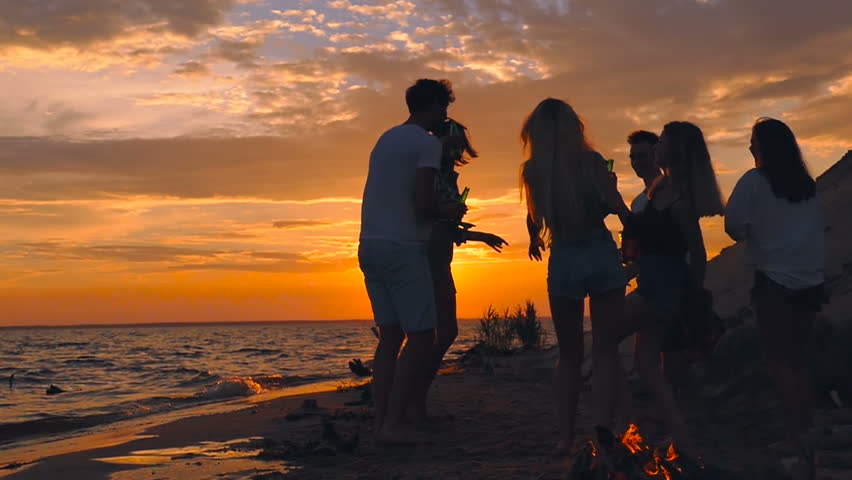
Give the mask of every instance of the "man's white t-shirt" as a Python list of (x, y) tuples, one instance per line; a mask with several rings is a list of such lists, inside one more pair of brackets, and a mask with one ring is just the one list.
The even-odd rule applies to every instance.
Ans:
[(772, 280), (790, 289), (803, 289), (824, 283), (825, 244), (823, 215), (817, 197), (795, 203), (775, 196), (768, 181), (758, 169), (751, 169), (738, 181), (727, 204), (725, 218), (725, 230), (735, 241), (746, 241), (746, 264), (763, 272)]
[(442, 149), (441, 142), (417, 125), (403, 124), (392, 128), (384, 133), (379, 139), (371, 152), (367, 179), (362, 200), (360, 239), (388, 240), (406, 244), (413, 244), (426, 242), (431, 234), (432, 220), (419, 218), (416, 211), (415, 194), (416, 172), (418, 168), (431, 168), (438, 170), (440, 166)]

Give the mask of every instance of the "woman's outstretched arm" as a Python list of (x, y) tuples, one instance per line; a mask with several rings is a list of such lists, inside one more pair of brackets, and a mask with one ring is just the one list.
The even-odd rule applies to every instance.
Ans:
[(484, 232), (472, 231), (467, 231), (463, 234), (466, 240), (476, 241), (484, 243), (499, 253), (503, 247), (510, 245), (504, 239), (494, 234)]

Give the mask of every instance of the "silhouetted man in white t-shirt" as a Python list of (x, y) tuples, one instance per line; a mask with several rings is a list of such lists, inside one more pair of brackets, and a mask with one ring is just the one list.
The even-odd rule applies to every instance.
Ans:
[[(359, 259), (376, 324), (379, 330), (379, 340), (374, 359), (373, 386), (377, 425), (376, 440), (381, 443), (409, 443), (411, 439), (402, 430), (402, 419), (411, 393), (424, 365), (429, 361), (435, 333), (436, 321), (432, 281), (425, 246), (430, 236), (433, 220), (437, 215), (451, 217), (461, 216), (465, 207), (457, 203), (437, 206), (434, 191), (434, 177), (440, 166), (442, 147), (440, 140), (428, 133), (447, 119), (447, 106), (455, 100), (450, 83), (445, 80), (420, 79), (406, 91), (406, 101), (410, 115), (407, 121), (383, 133), (371, 152), (367, 179), (362, 201)], [(400, 353), (400, 347), (407, 337), (407, 342)]]

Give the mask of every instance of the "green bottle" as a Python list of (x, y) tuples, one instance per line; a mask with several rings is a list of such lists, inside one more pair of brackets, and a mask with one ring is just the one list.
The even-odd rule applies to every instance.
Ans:
[(467, 198), (470, 191), (470, 187), (465, 187), (462, 193), (461, 198), (461, 203), (464, 204), (466, 203)]

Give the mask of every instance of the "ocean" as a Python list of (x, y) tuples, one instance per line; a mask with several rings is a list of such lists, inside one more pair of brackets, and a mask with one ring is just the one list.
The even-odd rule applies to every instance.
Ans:
[[(355, 358), (371, 361), (376, 342), (368, 321), (331, 321), (327, 322), (288, 322), (237, 324), (219, 324), (0, 329), (0, 446), (26, 436), (62, 433), (209, 403), (221, 402), (311, 383), (357, 379), (348, 369), (348, 361)], [(446, 359), (455, 358), (474, 344), (474, 321), (461, 321), (459, 337)], [(63, 393), (48, 395), (45, 391), (55, 384)], [(7, 379), (14, 374), (11, 387)]]

